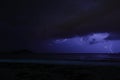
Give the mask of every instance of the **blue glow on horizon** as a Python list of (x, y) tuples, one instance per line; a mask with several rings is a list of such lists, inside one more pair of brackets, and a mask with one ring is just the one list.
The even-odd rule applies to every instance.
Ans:
[[(47, 52), (60, 53), (115, 53), (120, 52), (120, 47), (119, 43), (120, 45), (120, 40), (104, 40), (111, 34), (107, 33), (94, 33), (96, 34), (92, 34), (85, 36), (80, 37), (78, 36), (72, 38), (60, 39), (53, 40), (47, 41), (43, 43), (42, 44), (46, 50)], [(39, 44), (36, 45), (37, 47), (35, 51), (38, 52), (39, 52)]]

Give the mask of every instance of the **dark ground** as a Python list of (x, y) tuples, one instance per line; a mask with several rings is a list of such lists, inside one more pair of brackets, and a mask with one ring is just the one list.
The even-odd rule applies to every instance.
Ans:
[(51, 65), (37, 64), (33, 64), (13, 63), (15, 64), (11, 63), (1, 63), (0, 66), (0, 70), (1, 80), (120, 80), (120, 75), (119, 77), (120, 72), (120, 68), (119, 67), (107, 66), (94, 66), (96, 67), (90, 66), (92, 67), (86, 66), (82, 66), (66, 65)]

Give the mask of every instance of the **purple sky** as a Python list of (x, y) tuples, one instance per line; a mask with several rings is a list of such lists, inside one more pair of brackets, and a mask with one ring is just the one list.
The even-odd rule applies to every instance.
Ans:
[[(86, 40), (83, 38), (87, 36), (82, 37), (76, 36), (77, 37), (63, 39), (51, 40), (42, 42), (42, 45), (40, 41), (39, 43), (39, 40), (35, 42), (32, 43), (33, 47), (29, 47), (29, 50), (30, 48), (33, 52), (37, 52), (37, 53), (41, 52), (41, 46), (43, 47), (44, 45), (44, 52), (49, 52), (58, 53), (62, 52), (60, 53), (115, 53), (120, 52), (120, 48), (119, 50), (120, 45), (118, 44), (120, 44), (120, 40), (106, 40), (104, 39), (108, 37), (109, 36), (104, 37), (106, 36), (102, 34), (101, 36), (99, 35), (94, 36), (96, 37), (91, 36), (90, 35), (89, 39)], [(90, 42), (90, 38), (92, 38), (92, 37), (97, 40), (96, 41), (96, 42), (92, 44), (88, 43)]]
[[(98, 2), (87, 0), (76, 0), (78, 1), (70, 0), (58, 0), (60, 1), (52, 0), (44, 0), (36, 1), (38, 0), (30, 1), (32, 0), (27, 1), (23, 1), (21, 0), (21, 1), (13, 5), (16, 7), (9, 6), (12, 5), (12, 0), (11, 3), (8, 7), (6, 6), (1, 10), (0, 29), (0, 37), (1, 35), (0, 44), (0, 51), (10, 51), (23, 49), (36, 50), (34, 49), (39, 50), (39, 46), (47, 48), (45, 47), (48, 45), (47, 42), (43, 43), (42, 40), (44, 38), (46, 39), (55, 37), (56, 34), (59, 38), (64, 37), (75, 36), (81, 33), (80, 31), (84, 31), (86, 33), (90, 31), (94, 31), (92, 28), (99, 30), (105, 29), (104, 27), (108, 28), (109, 25), (114, 27), (115, 29), (119, 27), (115, 27), (114, 24), (116, 24), (117, 25), (120, 18), (118, 15), (119, 15), (119, 10), (110, 14), (105, 17), (98, 16), (100, 17), (100, 19), (98, 18), (95, 20), (92, 19), (93, 17), (90, 18), (93, 20), (91, 20), (86, 23), (86, 22), (80, 26), (78, 25), (80, 24), (76, 25), (79, 27), (74, 26), (75, 25), (74, 21), (79, 21), (78, 17), (80, 18), (84, 16), (82, 15), (86, 16), (99, 10), (101, 11), (104, 7), (102, 5), (102, 0), (98, 1)], [(76, 38), (73, 40), (71, 40), (64, 44), (61, 44), (61, 46), (63, 46), (67, 48), (69, 50), (66, 45), (68, 45), (68, 43), (70, 43), (69, 45), (77, 46), (79, 47), (79, 45), (75, 45), (74, 41)], [(64, 27), (61, 27), (61, 25), (66, 25), (64, 29)], [(72, 28), (67, 27), (67, 26), (71, 26), (72, 25)], [(69, 24), (66, 24), (67, 20)], [(61, 48), (59, 45), (56, 45), (60, 47), (57, 48)], [(77, 49), (72, 47), (71, 47), (73, 49)], [(82, 46), (82, 51), (84, 50)], [(71, 22), (72, 20), (74, 22), (73, 23)], [(55, 45), (53, 45), (53, 49)], [(89, 45), (85, 45), (83, 46), (87, 46)], [(7, 13), (8, 15), (4, 14)], [(112, 21), (113, 23), (113, 24), (111, 23)], [(79, 51), (78, 48), (77, 51)]]

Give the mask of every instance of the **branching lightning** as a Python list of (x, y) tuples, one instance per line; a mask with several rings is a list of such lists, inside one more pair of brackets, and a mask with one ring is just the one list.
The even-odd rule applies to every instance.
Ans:
[(104, 48), (108, 50), (108, 53), (113, 53), (112, 44), (113, 46), (112, 42), (108, 42), (110, 41), (106, 42), (105, 40), (104, 45), (105, 45)]

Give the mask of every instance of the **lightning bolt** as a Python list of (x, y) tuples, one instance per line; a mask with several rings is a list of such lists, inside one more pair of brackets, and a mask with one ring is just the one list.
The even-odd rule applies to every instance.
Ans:
[(113, 46), (112, 42), (106, 41), (104, 41), (104, 46), (105, 44), (104, 48), (108, 50), (108, 53), (113, 53), (113, 51), (112, 46)]

